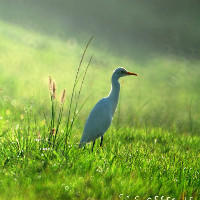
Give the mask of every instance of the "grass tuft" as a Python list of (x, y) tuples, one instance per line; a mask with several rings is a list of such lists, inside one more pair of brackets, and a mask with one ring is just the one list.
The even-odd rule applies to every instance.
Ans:
[(78, 99), (76, 102), (76, 103), (73, 116), (72, 119), (71, 126), (70, 124), (70, 120), (72, 109), (73, 99), (74, 101), (75, 90), (78, 83), (80, 70), (86, 53), (88, 48), (94, 37), (92, 36), (87, 43), (82, 55), (75, 77), (75, 78), (72, 91), (70, 102), (68, 114), (66, 125), (65, 132), (65, 149), (68, 145), (68, 140), (70, 139), (72, 127), (73, 127), (74, 122), (77, 110), (78, 102), (82, 88), (82, 86), (84, 82), (87, 71), (88, 68), (91, 62), (92, 58), (93, 57), (91, 57), (87, 66), (82, 80), (81, 85), (79, 90)]

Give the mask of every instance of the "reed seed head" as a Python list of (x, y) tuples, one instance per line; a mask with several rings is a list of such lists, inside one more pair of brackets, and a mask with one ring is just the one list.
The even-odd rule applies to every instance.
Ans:
[(49, 91), (52, 92), (52, 79), (50, 75), (49, 78)]
[(66, 90), (64, 88), (61, 98), (61, 104), (63, 104), (65, 100)]
[(53, 80), (53, 89), (52, 93), (53, 92), (52, 96), (55, 100), (56, 96), (56, 84)]
[(52, 131), (52, 135), (55, 136), (55, 130), (57, 129), (53, 128)]

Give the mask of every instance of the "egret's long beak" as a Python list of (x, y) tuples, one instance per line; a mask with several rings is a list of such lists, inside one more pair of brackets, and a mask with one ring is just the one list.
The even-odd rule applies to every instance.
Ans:
[(130, 72), (127, 72), (127, 75), (131, 75), (138, 76), (138, 74)]

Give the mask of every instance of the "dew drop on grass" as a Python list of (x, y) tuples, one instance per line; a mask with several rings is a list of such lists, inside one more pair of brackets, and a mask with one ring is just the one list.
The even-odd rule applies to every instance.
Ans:
[(69, 186), (65, 186), (65, 190), (68, 191), (69, 190)]

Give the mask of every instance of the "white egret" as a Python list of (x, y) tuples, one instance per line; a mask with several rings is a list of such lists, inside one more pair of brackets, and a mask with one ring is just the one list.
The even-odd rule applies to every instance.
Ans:
[(100, 147), (101, 145), (102, 147), (104, 133), (106, 132), (110, 125), (115, 111), (118, 103), (119, 94), (120, 90), (120, 85), (118, 81), (119, 78), (124, 76), (133, 75), (137, 76), (137, 74), (135, 73), (129, 72), (125, 69), (120, 67), (114, 71), (111, 79), (112, 83), (112, 86), (109, 94), (107, 97), (103, 98), (99, 101), (97, 103), (94, 107), (90, 113), (85, 125), (81, 140), (80, 141), (79, 147), (83, 146), (87, 143), (91, 141), (93, 141), (92, 152), (95, 144), (95, 140), (99, 137), (101, 137)]

